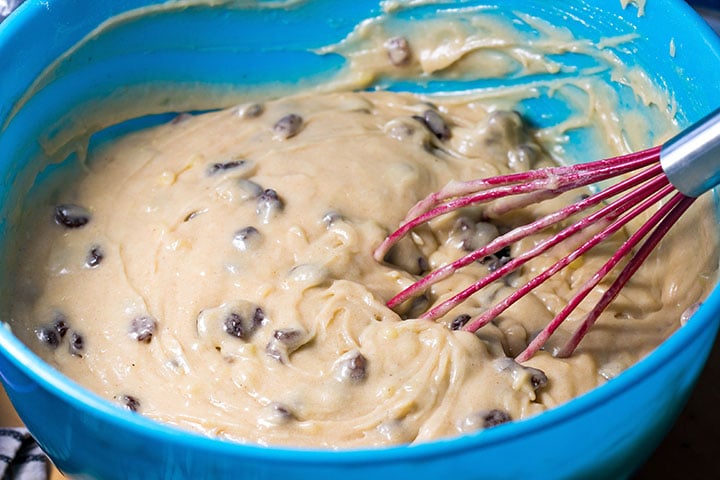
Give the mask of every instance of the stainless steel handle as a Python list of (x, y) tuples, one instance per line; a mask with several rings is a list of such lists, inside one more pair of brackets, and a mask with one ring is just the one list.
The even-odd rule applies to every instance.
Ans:
[(661, 165), (670, 182), (682, 193), (691, 197), (696, 197), (720, 184), (720, 109), (718, 109), (664, 144), (661, 149), (660, 158)]

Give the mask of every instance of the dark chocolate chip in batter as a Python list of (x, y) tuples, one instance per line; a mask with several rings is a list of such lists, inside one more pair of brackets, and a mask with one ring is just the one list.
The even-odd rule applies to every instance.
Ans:
[(143, 315), (134, 318), (131, 322), (129, 332), (130, 337), (138, 341), (138, 342), (149, 343), (155, 333), (157, 328), (157, 324), (156, 320), (149, 316)]
[(470, 314), (461, 314), (456, 317), (451, 321), (450, 326), (450, 330), (459, 330), (463, 328), (468, 322), (471, 318)]
[(298, 134), (303, 126), (303, 119), (300, 115), (294, 114), (288, 114), (277, 121), (273, 128), (273, 130), (279, 138), (288, 139)]
[(368, 360), (358, 351), (354, 350), (347, 353), (339, 358), (336, 364), (336, 374), (338, 379), (343, 380), (347, 380), (353, 382), (362, 382), (367, 376)]
[(69, 328), (68, 322), (66, 316), (62, 313), (56, 312), (53, 319), (52, 324), (52, 328), (54, 328), (58, 334), (61, 339), (65, 336)]
[(384, 43), (384, 47), (387, 53), (388, 58), (391, 64), (395, 66), (402, 66), (408, 64), (412, 55), (411, 49), (408, 41), (405, 37), (397, 36), (389, 39)]
[(246, 251), (259, 243), (262, 237), (258, 229), (252, 226), (248, 226), (236, 232), (233, 237), (232, 244), (238, 249), (242, 251)]
[(56, 223), (67, 228), (80, 228), (87, 224), (90, 220), (90, 213), (83, 207), (73, 204), (62, 204), (55, 207), (54, 218)]
[(264, 420), (273, 425), (281, 425), (297, 419), (297, 416), (293, 410), (286, 404), (278, 402), (273, 402), (267, 406), (267, 411)]
[(482, 259), (481, 262), (482, 264), (487, 265), (489, 271), (492, 272), (502, 267), (512, 259), (510, 247), (506, 246), (497, 252)]
[(536, 368), (530, 367), (524, 367), (530, 375), (530, 381), (532, 386), (535, 391), (546, 386), (548, 382), (548, 378), (545, 373), (541, 370)]
[(118, 402), (125, 408), (133, 412), (138, 412), (141, 405), (139, 400), (135, 397), (130, 395), (123, 394), (115, 397)]
[(274, 189), (265, 189), (260, 195), (257, 200), (256, 213), (263, 221), (267, 222), (272, 217), (283, 210), (284, 204)]
[(423, 111), (422, 119), (427, 128), (439, 139), (443, 141), (450, 139), (451, 135), (451, 131), (446, 121), (437, 111), (430, 109)]
[(85, 346), (84, 336), (76, 332), (72, 332), (70, 339), (69, 347), (69, 351), (71, 355), (75, 356), (82, 357)]
[(233, 160), (226, 162), (222, 162), (212, 163), (207, 169), (208, 175), (213, 175), (219, 172), (240, 168), (246, 164), (246, 160)]
[(225, 332), (234, 337), (242, 339), (248, 339), (255, 330), (262, 325), (265, 319), (265, 315), (262, 309), (258, 307), (252, 312), (252, 318), (245, 318), (241, 313), (235, 312), (230, 312), (225, 319), (223, 323), (223, 328)]
[(482, 414), (483, 422), (483, 428), (488, 428), (496, 426), (511, 421), (512, 419), (509, 413), (505, 411), (497, 409), (492, 409)]
[(289, 328), (287, 329), (278, 329), (273, 332), (273, 336), (266, 347), (266, 353), (273, 358), (283, 363), (287, 362), (290, 354), (307, 342), (309, 336), (302, 330)]
[(37, 337), (41, 342), (54, 349), (58, 347), (61, 341), (61, 338), (56, 329), (52, 326), (45, 325), (41, 327), (36, 330)]
[(86, 258), (85, 265), (88, 268), (94, 268), (98, 266), (103, 260), (105, 256), (103, 250), (100, 246), (96, 245), (92, 246)]
[(245, 338), (248, 332), (243, 324), (243, 318), (238, 314), (233, 312), (228, 315), (223, 323), (223, 327), (224, 331), (230, 335), (241, 339)]

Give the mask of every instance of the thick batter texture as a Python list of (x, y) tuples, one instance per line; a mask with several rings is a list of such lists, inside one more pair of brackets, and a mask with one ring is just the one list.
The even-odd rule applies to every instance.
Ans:
[[(553, 337), (546, 348), (522, 366), (512, 360), (566, 302), (575, 287), (600, 266), (622, 239), (617, 238), (561, 273), (476, 334), (458, 330), (465, 318), (478, 314), (561, 255), (552, 250), (535, 263), (480, 292), (437, 322), (412, 319), (427, 306), (419, 302), (399, 314), (385, 307), (386, 301), (421, 275), (484, 244), (506, 230), (574, 199), (574, 195), (497, 218), (477, 207), (450, 214), (415, 232), (379, 264), (371, 253), (417, 201), (453, 180), (470, 179), (547, 165), (551, 162), (517, 112), (487, 109), (481, 101), (444, 104), (406, 94), (374, 92), (297, 96), (200, 115), (182, 115), (169, 123), (122, 138), (93, 155), (77, 179), (62, 183), (28, 213), (20, 244), (11, 326), (18, 336), (63, 373), (121, 406), (157, 420), (211, 435), (243, 442), (336, 448), (417, 442), (473, 431), (534, 415), (595, 387), (634, 363), (680, 326), (683, 311), (695, 304), (710, 286), (714, 242), (711, 219), (693, 210), (606, 312), (570, 359), (554, 358), (551, 353), (576, 326), (586, 308), (582, 306)], [(428, 303), (449, 296), (538, 239), (534, 236), (433, 286)], [(597, 299), (605, 285), (591, 296)]]

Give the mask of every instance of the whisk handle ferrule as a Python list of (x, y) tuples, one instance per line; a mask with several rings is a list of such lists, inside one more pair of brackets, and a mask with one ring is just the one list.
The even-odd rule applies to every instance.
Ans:
[(678, 191), (690, 197), (696, 197), (720, 184), (720, 108), (704, 118), (663, 145), (660, 154), (660, 161), (663, 169), (669, 180)]

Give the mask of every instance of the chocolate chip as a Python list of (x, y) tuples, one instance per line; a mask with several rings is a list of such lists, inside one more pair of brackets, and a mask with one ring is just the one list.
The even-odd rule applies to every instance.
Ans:
[(54, 219), (57, 224), (69, 228), (80, 228), (87, 224), (90, 220), (90, 213), (83, 207), (73, 204), (62, 204), (55, 207)]
[(507, 246), (497, 252), (482, 259), (481, 262), (482, 264), (487, 265), (489, 271), (492, 272), (502, 267), (512, 259), (510, 247)]
[(363, 381), (367, 376), (367, 370), (368, 362), (365, 356), (363, 356), (358, 350), (352, 350), (339, 358), (334, 365), (335, 375), (338, 380), (343, 381), (350, 381), (356, 383)]
[(235, 169), (242, 167), (246, 165), (246, 160), (231, 160), (233, 161), (213, 163), (207, 168), (207, 175), (213, 175), (219, 172)]
[(295, 412), (287, 405), (279, 402), (272, 402), (265, 408), (265, 412), (261, 415), (260, 419), (264, 424), (275, 426), (282, 425), (297, 419)]
[(271, 339), (266, 348), (266, 353), (273, 358), (283, 363), (287, 363), (289, 359), (289, 355), (298, 349), (310, 340), (310, 336), (305, 331), (298, 329), (293, 329), (289, 328), (275, 330)]
[(141, 405), (139, 400), (135, 396), (128, 395), (122, 394), (124, 395), (119, 395), (115, 397), (118, 402), (125, 408), (133, 412), (138, 412)]
[(399, 36), (397, 37), (393, 37), (389, 39), (384, 43), (384, 47), (386, 50), (388, 58), (391, 64), (395, 66), (402, 66), (407, 64), (410, 60), (412, 54), (408, 40), (404, 37)]
[(238, 249), (242, 251), (246, 251), (259, 243), (262, 237), (259, 231), (254, 226), (248, 226), (236, 232), (233, 237), (232, 244)]
[(494, 361), (494, 364), (497, 370), (502, 372), (507, 371), (512, 375), (514, 387), (524, 383), (529, 383), (530, 387), (535, 391), (546, 386), (548, 382), (548, 379), (545, 373), (539, 369), (525, 366), (516, 362), (513, 358), (505, 357), (507, 358), (500, 358)]
[(72, 332), (69, 345), (69, 351), (71, 355), (75, 356), (82, 357), (82, 352), (84, 351), (85, 347), (84, 337), (80, 334), (76, 332)]
[(542, 370), (531, 367), (525, 367), (530, 375), (530, 381), (532, 386), (535, 391), (546, 386), (548, 382), (548, 378)]
[(224, 331), (230, 335), (242, 339), (246, 339), (262, 324), (265, 319), (265, 315), (261, 308), (259, 307), (254, 310), (252, 318), (245, 318), (242, 314), (235, 312), (231, 312), (225, 319), (223, 325)]
[(242, 317), (236, 313), (232, 313), (225, 319), (223, 327), (224, 331), (230, 335), (239, 338), (244, 338), (246, 334), (243, 324)]
[(68, 324), (67, 319), (63, 313), (56, 312), (53, 319), (52, 324), (52, 328), (54, 328), (58, 334), (61, 339), (63, 339), (69, 329), (69, 325)]
[(483, 419), (483, 428), (488, 428), (496, 426), (511, 421), (512, 419), (509, 413), (505, 411), (497, 409), (493, 409), (484, 413), (482, 417)]
[(131, 322), (129, 332), (130, 337), (140, 342), (146, 343), (150, 343), (157, 328), (157, 322), (151, 317), (143, 315), (134, 318)]
[(259, 103), (253, 103), (249, 104), (243, 105), (238, 108), (238, 115), (243, 118), (255, 118), (260, 116), (264, 111), (264, 106)]
[(61, 341), (61, 338), (57, 331), (54, 327), (50, 326), (42, 326), (36, 330), (36, 336), (41, 342), (54, 349), (58, 347)]
[(284, 204), (274, 189), (265, 189), (257, 200), (256, 213), (265, 224), (272, 218), (284, 209)]
[(461, 314), (456, 317), (451, 321), (450, 326), (450, 330), (459, 330), (463, 328), (468, 322), (471, 318), (470, 314)]
[(303, 118), (296, 114), (288, 114), (277, 121), (273, 128), (273, 130), (278, 137), (284, 139), (288, 139), (298, 134), (303, 125)]
[(85, 266), (88, 268), (94, 268), (98, 266), (102, 262), (104, 258), (104, 253), (101, 247), (96, 245), (96, 246), (91, 247), (90, 251), (86, 257)]
[(451, 131), (446, 121), (436, 110), (428, 109), (423, 113), (422, 118), (427, 127), (439, 140), (444, 141), (450, 139), (451, 135)]
[(490, 409), (477, 411), (469, 415), (461, 421), (460, 426), (461, 430), (467, 432), (471, 432), (490, 428), (511, 421), (512, 419), (508, 412), (498, 409)]
[(60, 344), (65, 336), (70, 327), (64, 314), (59, 312), (55, 312), (53, 320), (49, 324), (39, 327), (35, 332), (38, 339), (43, 343), (53, 349), (57, 348)]

